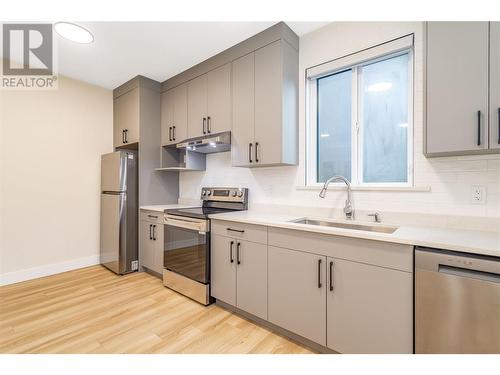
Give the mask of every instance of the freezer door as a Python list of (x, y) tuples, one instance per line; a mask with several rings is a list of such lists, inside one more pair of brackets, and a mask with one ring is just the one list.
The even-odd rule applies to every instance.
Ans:
[(121, 151), (105, 154), (101, 156), (101, 192), (121, 192), (127, 190), (126, 182), (127, 180), (127, 152)]
[(101, 201), (100, 242), (100, 263), (117, 274), (123, 274), (125, 271), (125, 265), (124, 263), (126, 247), (126, 209), (125, 211), (126, 196), (125, 192), (120, 194), (101, 194)]

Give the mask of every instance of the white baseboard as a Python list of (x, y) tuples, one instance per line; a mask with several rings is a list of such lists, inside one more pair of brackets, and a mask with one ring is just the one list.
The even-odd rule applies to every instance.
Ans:
[(51, 275), (99, 264), (99, 255), (95, 255), (88, 257), (75, 259), (54, 264), (50, 264), (6, 273), (0, 275), (0, 286), (7, 285)]

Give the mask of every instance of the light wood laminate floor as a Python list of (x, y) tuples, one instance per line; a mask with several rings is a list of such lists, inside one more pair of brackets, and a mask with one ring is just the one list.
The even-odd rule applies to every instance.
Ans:
[(146, 273), (137, 273), (125, 276), (117, 276), (100, 265), (12, 285), (0, 287), (0, 353), (311, 353), (308, 349), (219, 307), (214, 305), (205, 307), (164, 287), (159, 279)]

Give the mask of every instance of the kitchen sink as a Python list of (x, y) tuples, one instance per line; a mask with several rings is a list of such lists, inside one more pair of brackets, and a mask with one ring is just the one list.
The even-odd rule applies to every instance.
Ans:
[(300, 224), (312, 225), (326, 227), (330, 227), (346, 229), (358, 230), (371, 232), (386, 233), (391, 234), (395, 232), (398, 228), (398, 227), (378, 225), (363, 224), (357, 223), (339, 222), (331, 221), (316, 219), (304, 218), (300, 218), (302, 219), (293, 220), (289, 222)]

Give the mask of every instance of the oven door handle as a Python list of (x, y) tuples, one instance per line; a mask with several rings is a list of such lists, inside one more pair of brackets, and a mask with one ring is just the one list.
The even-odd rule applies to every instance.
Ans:
[(207, 222), (205, 221), (196, 221), (198, 222), (193, 221), (174, 218), (169, 217), (165, 217), (164, 222), (165, 225), (168, 225), (174, 227), (179, 227), (181, 228), (188, 229), (199, 232), (201, 234), (206, 234), (208, 230)]

